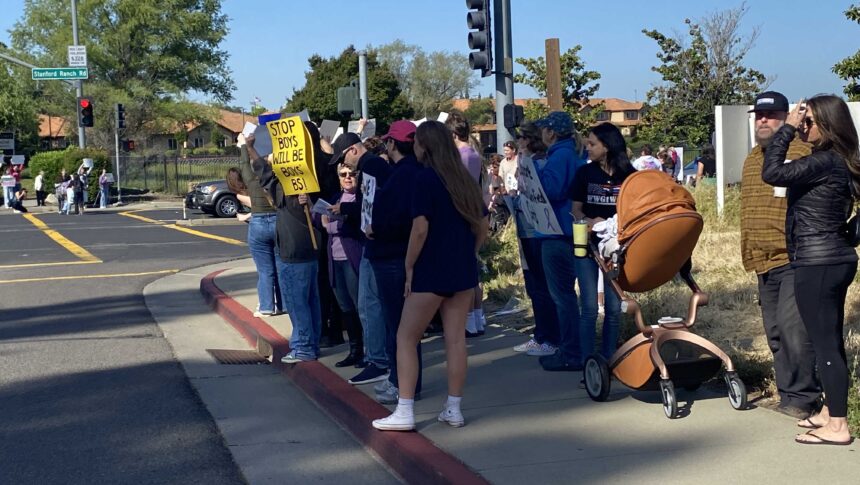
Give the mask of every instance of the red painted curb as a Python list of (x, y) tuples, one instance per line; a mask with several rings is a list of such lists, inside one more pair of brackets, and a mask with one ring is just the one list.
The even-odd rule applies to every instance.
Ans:
[(279, 359), (289, 352), (289, 341), (261, 319), (253, 316), (252, 312), (224, 293), (215, 283), (215, 278), (225, 270), (219, 270), (204, 277), (200, 284), (200, 290), (206, 301), (219, 315), (239, 332), (251, 347), (256, 347), (258, 337), (266, 341), (273, 347), (272, 363), (297, 385), (306, 395), (361, 443), (375, 452), (390, 467), (408, 483), (445, 484), (489, 484), (487, 480), (472, 470), (461, 461), (438, 447), (431, 441), (419, 433), (381, 432), (371, 427), (372, 420), (389, 415), (389, 410), (373, 400), (319, 362), (309, 362), (297, 364), (282, 364)]

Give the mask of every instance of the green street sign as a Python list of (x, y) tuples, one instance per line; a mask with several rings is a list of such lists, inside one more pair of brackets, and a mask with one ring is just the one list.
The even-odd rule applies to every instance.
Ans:
[(88, 68), (32, 68), (32, 80), (69, 80), (88, 79)]

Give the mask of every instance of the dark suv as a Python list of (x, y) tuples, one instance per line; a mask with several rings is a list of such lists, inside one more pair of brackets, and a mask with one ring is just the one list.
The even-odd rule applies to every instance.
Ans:
[(206, 213), (215, 215), (219, 217), (234, 217), (240, 211), (241, 207), (235, 195), (229, 189), (224, 179), (199, 183), (186, 196), (185, 202), (186, 207), (199, 209)]

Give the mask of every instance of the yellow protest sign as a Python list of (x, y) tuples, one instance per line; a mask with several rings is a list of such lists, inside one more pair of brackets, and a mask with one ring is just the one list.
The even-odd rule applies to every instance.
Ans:
[(293, 195), (317, 192), (320, 190), (315, 172), (314, 155), (310, 135), (304, 124), (298, 116), (294, 116), (265, 123), (272, 141), (273, 152), (272, 167), (281, 184), (285, 195)]

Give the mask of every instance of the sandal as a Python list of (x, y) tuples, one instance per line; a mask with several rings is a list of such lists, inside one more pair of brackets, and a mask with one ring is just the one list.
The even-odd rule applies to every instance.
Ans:
[(795, 438), (795, 442), (806, 445), (831, 445), (842, 446), (851, 445), (853, 442), (853, 438), (849, 438), (847, 441), (834, 441), (828, 440), (817, 435), (811, 430), (804, 434), (810, 436), (816, 440), (812, 441), (798, 438), (804, 435), (797, 435)]
[(813, 430), (818, 429), (822, 427), (822, 425), (819, 425), (812, 422), (810, 418), (806, 418), (797, 422), (797, 426), (803, 428)]

